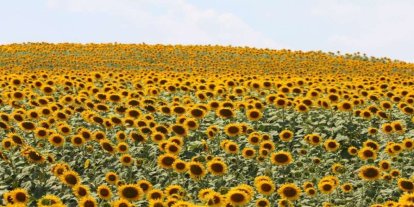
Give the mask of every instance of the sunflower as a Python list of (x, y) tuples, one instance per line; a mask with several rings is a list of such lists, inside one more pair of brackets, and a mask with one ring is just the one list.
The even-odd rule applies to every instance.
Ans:
[(50, 144), (51, 143), (53, 146), (58, 147), (62, 147), (64, 145), (65, 141), (65, 140), (61, 135), (57, 134), (51, 134), (53, 135), (49, 136), (48, 140)]
[(151, 191), (150, 189), (146, 195), (146, 199), (149, 200), (163, 200), (164, 196), (164, 194), (162, 190), (158, 189), (151, 189)]
[(383, 171), (387, 171), (391, 169), (391, 165), (390, 161), (385, 160), (381, 160), (378, 165), (381, 170)]
[(412, 115), (414, 112), (414, 108), (410, 106), (406, 106), (404, 107), (403, 107), (401, 111), (406, 114), (408, 115)]
[(111, 204), (112, 207), (131, 207), (135, 206), (126, 199), (120, 198), (120, 199), (113, 201)]
[(199, 108), (194, 108), (189, 111), (189, 113), (190, 113), (192, 117), (199, 119), (201, 119), (206, 115), (205, 111)]
[(175, 143), (179, 146), (182, 147), (184, 145), (184, 141), (182, 137), (177, 136), (173, 136), (169, 138), (168, 141)]
[(316, 195), (317, 192), (315, 188), (313, 187), (308, 187), (310, 188), (306, 188), (305, 191), (306, 194), (311, 197)]
[(367, 181), (371, 181), (379, 179), (381, 176), (381, 171), (378, 167), (366, 165), (364, 166), (362, 166), (359, 170), (359, 174), (358, 174), (360, 178)]
[(241, 206), (246, 205), (249, 201), (248, 199), (249, 195), (245, 192), (240, 190), (234, 189), (233, 189), (228, 192), (227, 191), (226, 198), (227, 198), (229, 203), (235, 206)]
[(84, 138), (80, 136), (76, 135), (71, 137), (71, 142), (75, 147), (79, 147), (83, 145), (85, 142)]
[(376, 141), (369, 139), (367, 140), (364, 142), (363, 141), (363, 146), (365, 147), (369, 147), (376, 151), (380, 150), (379, 149), (379, 145)]
[[(156, 132), (151, 134), (151, 139), (154, 143), (158, 143), (157, 144), (162, 142), (162, 141), (166, 140), (165, 136), (166, 135), (160, 132)], [(138, 142), (144, 141), (147, 139), (141, 135), (137, 133), (131, 133), (130, 135), (132, 139), (139, 141)]]
[(10, 133), (7, 135), (9, 140), (10, 138), (11, 140), (14, 145), (16, 145), (20, 146), (25, 145), (25, 141), (24, 138), (23, 138), (17, 134), (13, 133)]
[(58, 130), (61, 134), (65, 136), (70, 134), (72, 131), (72, 129), (66, 124), (60, 124), (58, 128)]
[(206, 131), (206, 133), (209, 139), (212, 139), (217, 135), (218, 131), (214, 130), (210, 127), (208, 127)]
[(394, 130), (393, 126), (392, 125), (388, 123), (383, 123), (385, 124), (382, 124), (381, 128), (383, 132), (383, 133), (388, 134), (392, 133)]
[(162, 154), (158, 156), (157, 162), (160, 167), (165, 169), (169, 169), (173, 168), (173, 163), (179, 158), (176, 155), (167, 153), (166, 154)]
[(122, 142), (126, 140), (127, 138), (126, 133), (123, 131), (119, 131), (116, 133), (116, 137), (117, 141)]
[(12, 97), (13, 99), (19, 101), (25, 99), (25, 94), (19, 91), (15, 91), (14, 93), (13, 91)]
[(167, 207), (167, 205), (161, 200), (157, 200), (151, 199), (153, 200), (149, 200), (148, 205), (148, 207)]
[(353, 189), (353, 187), (351, 183), (345, 183), (341, 185), (341, 190), (346, 193), (351, 192)]
[(285, 198), (281, 198), (280, 200), (279, 198), (277, 205), (278, 203), (278, 207), (293, 207), (293, 205), (291, 201)]
[(91, 132), (87, 129), (83, 128), (82, 128), (78, 131), (78, 135), (79, 135), (86, 141), (87, 141), (91, 140), (92, 136)]
[(4, 138), (2, 141), (2, 145), (3, 149), (7, 150), (11, 149), (14, 145), (14, 143), (12, 139), (10, 138)]
[(254, 148), (246, 147), (242, 150), (242, 156), (247, 159), (251, 159), (255, 157), (256, 153), (255, 149)]
[(198, 180), (202, 178), (206, 175), (206, 171), (203, 165), (199, 162), (192, 161), (188, 163), (188, 171), (187, 171), (192, 179)]
[(187, 135), (188, 131), (188, 129), (183, 125), (179, 124), (175, 124), (171, 126), (171, 129), (176, 135), (184, 137)]
[(107, 181), (110, 184), (116, 184), (119, 179), (119, 176), (114, 172), (107, 172), (105, 176), (106, 183)]
[(239, 151), (239, 147), (237, 143), (232, 141), (228, 141), (225, 145), (224, 148), (225, 152), (229, 154), (237, 154)]
[(10, 126), (6, 123), (2, 121), (0, 121), (0, 128), (4, 130), (9, 130), (10, 128)]
[(236, 136), (240, 134), (241, 134), (242, 130), (241, 126), (239, 124), (235, 123), (230, 123), (232, 124), (229, 124), (224, 127), (224, 131), (227, 136), (232, 137)]
[(131, 166), (134, 161), (133, 157), (131, 155), (127, 154), (123, 154), (119, 159), (122, 165), (125, 166)]
[(174, 142), (167, 141), (165, 148), (165, 150), (167, 153), (174, 154), (176, 155), (180, 153), (181, 149), (181, 146)]
[(116, 151), (116, 149), (110, 141), (106, 139), (103, 139), (99, 141), (99, 143), (102, 149), (107, 152), (111, 154), (114, 154)]
[(193, 118), (189, 118), (185, 120), (183, 124), (184, 124), (185, 128), (186, 127), (190, 130), (195, 130), (199, 128), (199, 123), (197, 119)]
[(21, 129), (26, 131), (28, 132), (32, 131), (36, 129), (36, 125), (33, 122), (29, 121), (23, 121), (19, 123), (19, 125)]
[(89, 187), (85, 185), (78, 184), (72, 187), (72, 192), (73, 190), (74, 194), (77, 198), (81, 198), (87, 196), (88, 196), (90, 195), (90, 191)]
[(293, 162), (292, 154), (286, 151), (279, 151), (271, 154), (271, 159), (270, 159), (272, 164), (277, 165), (287, 165)]
[(290, 201), (293, 201), (299, 199), (301, 192), (300, 188), (298, 188), (295, 184), (291, 183), (286, 183), (281, 185), (277, 192), (283, 198), (281, 199), (286, 199)]
[(256, 132), (249, 134), (249, 136), (247, 137), (249, 144), (256, 145), (260, 144), (261, 138), (260, 134)]
[(261, 194), (267, 196), (272, 195), (276, 188), (272, 180), (264, 180), (256, 183), (255, 184), (257, 191)]
[(186, 113), (186, 108), (181, 106), (173, 106), (172, 108), (172, 112), (177, 115), (181, 115)]
[(169, 186), (165, 188), (165, 194), (168, 196), (177, 195), (181, 195), (179, 194), (185, 193), (184, 188), (182, 186), (178, 185), (169, 185)]
[(255, 203), (256, 205), (256, 207), (270, 207), (270, 205), (271, 205), (269, 200), (265, 198), (261, 198), (257, 199)]
[(137, 185), (135, 184), (127, 184), (123, 185), (122, 184), (119, 188), (118, 186), (118, 191), (119, 197), (127, 200), (132, 201), (140, 200), (143, 198), (144, 194), (143, 190)]
[(263, 116), (262, 112), (260, 110), (256, 109), (251, 109), (246, 111), (246, 116), (248, 119), (248, 120), (252, 121), (256, 121), (260, 120)]
[(61, 176), (60, 175), (60, 180), (65, 184), (72, 187), (80, 183), (81, 180), (79, 174), (77, 172), (70, 170), (66, 171), (65, 170)]
[(273, 141), (267, 140), (266, 141), (262, 141), (260, 145), (261, 150), (262, 149), (266, 149), (270, 151), (271, 151), (275, 150), (276, 146), (275, 148), (275, 143)]
[(187, 201), (179, 200), (177, 201), (173, 204), (168, 206), (175, 207), (192, 207), (195, 205)]
[(377, 128), (369, 127), (368, 129), (368, 133), (369, 135), (373, 135), (377, 134), (378, 130)]
[(302, 186), (303, 186), (304, 189), (310, 188), (314, 187), (314, 184), (312, 182), (308, 181), (304, 182)]
[(331, 194), (335, 189), (335, 184), (331, 181), (327, 180), (323, 180), (323, 178), (318, 184), (318, 188), (321, 193), (326, 194)]
[(295, 108), (296, 110), (297, 111), (303, 113), (308, 112), (309, 111), (309, 107), (307, 105), (303, 104), (298, 104), (298, 106), (297, 104)]
[(214, 192), (211, 192), (205, 196), (205, 201), (209, 207), (220, 207), (226, 205), (224, 204), (226, 200), (224, 195), (219, 194), (221, 193), (216, 192), (212, 191)]
[[(400, 206), (407, 207), (405, 206), (411, 207), (413, 203), (414, 199), (414, 195), (413, 193), (409, 193), (405, 192), (406, 193), (402, 194), (398, 201), (399, 201), (398, 205), (395, 205), (396, 206)], [(406, 205), (399, 205), (400, 204), (408, 204)]]
[(392, 143), (388, 146), (391, 147), (394, 155), (396, 155), (402, 152), (403, 150), (404, 149), (402, 144), (398, 143)]
[(235, 114), (232, 109), (228, 108), (225, 108), (221, 107), (217, 109), (216, 112), (217, 115), (222, 118), (231, 118), (235, 116)]
[(47, 194), (43, 196), (37, 201), (37, 206), (39, 207), (56, 206), (64, 206), (60, 198), (54, 195), (50, 194)]
[(10, 190), (10, 195), (12, 199), (12, 201), (16, 204), (23, 204), (27, 205), (30, 199), (30, 197), (26, 189), (20, 188), (18, 188), (11, 191)]
[(338, 109), (341, 111), (352, 111), (353, 107), (353, 104), (351, 102), (347, 101), (344, 101), (338, 104)]
[(393, 201), (387, 201), (385, 202), (384, 202), (382, 206), (378, 206), (381, 207), (391, 207), (396, 206), (397, 202)]
[(143, 180), (139, 180), (137, 183), (138, 186), (142, 189), (145, 194), (150, 190), (152, 189), (153, 185), (148, 180), (142, 179)]
[(361, 111), (359, 116), (364, 119), (367, 120), (371, 119), (373, 115), (372, 114), (369, 110), (363, 110)]
[(187, 171), (188, 169), (188, 167), (187, 162), (183, 161), (179, 159), (177, 159), (173, 162), (172, 166), (174, 170), (175, 171), (179, 173), (183, 173)]
[(117, 147), (117, 151), (121, 153), (125, 153), (128, 152), (129, 147), (127, 143), (125, 142), (122, 142), (118, 143)]
[(294, 135), (292, 131), (288, 130), (284, 130), (279, 133), (279, 138), (284, 142), (288, 142), (292, 140), (293, 139), (293, 135)]
[(200, 190), (199, 189), (198, 195), (197, 195), (200, 201), (207, 202), (208, 200), (208, 195), (209, 195), (215, 192), (212, 188), (205, 188)]
[(413, 192), (414, 190), (414, 182), (412, 180), (404, 178), (399, 178), (398, 181), (398, 185), (399, 189), (405, 192)]
[(390, 172), (390, 175), (394, 178), (396, 178), (400, 176), (401, 174), (400, 170), (396, 169), (392, 169)]
[(165, 141), (160, 141), (162, 142), (158, 143), (158, 147), (161, 152), (165, 152), (165, 148), (168, 143), (168, 141), (164, 140)]
[(110, 200), (112, 196), (112, 192), (110, 188), (106, 185), (100, 185), (97, 189), (97, 193), (99, 197), (100, 198), (104, 200)]
[(227, 172), (227, 164), (222, 161), (212, 160), (214, 161), (209, 161), (207, 164), (207, 168), (210, 173), (216, 176), (221, 176), (226, 174)]
[(25, 156), (29, 159), (30, 162), (35, 163), (43, 163), (45, 161), (45, 157), (35, 150), (33, 149), (31, 149), (27, 151)]
[(317, 145), (321, 144), (322, 140), (322, 137), (318, 134), (311, 134), (307, 135), (304, 137), (307, 142), (311, 145), (314, 146), (319, 146)]
[(275, 99), (273, 103), (274, 103), (277, 108), (283, 108), (287, 106), (288, 104), (288, 102), (285, 98), (279, 97)]
[(215, 100), (212, 100), (208, 103), (208, 107), (212, 109), (218, 109), (220, 106), (220, 102)]
[(322, 207), (334, 207), (334, 204), (333, 204), (329, 202), (323, 202), (322, 205)]
[(108, 100), (112, 102), (115, 102), (116, 103), (121, 101), (121, 96), (118, 94), (111, 94), (110, 93), (109, 98)]
[(393, 131), (397, 132), (395, 133), (403, 134), (405, 131), (405, 129), (401, 122), (397, 121), (395, 121), (391, 123), (391, 125), (393, 129)]
[(338, 150), (340, 146), (340, 145), (336, 140), (332, 139), (327, 139), (326, 141), (325, 139), (324, 146), (325, 150), (329, 152), (334, 152)]
[(414, 140), (409, 138), (405, 138), (402, 142), (402, 143), (404, 150), (410, 151), (414, 149)]
[(345, 169), (343, 165), (339, 163), (334, 163), (331, 168), (333, 173), (338, 174), (343, 173)]
[(142, 112), (137, 109), (129, 108), (131, 109), (127, 109), (125, 113), (126, 113), (127, 117), (135, 118), (135, 119), (141, 116), (142, 114)]
[(350, 148), (349, 146), (347, 150), (349, 154), (353, 156), (358, 154), (358, 149), (356, 147), (352, 146), (350, 146)]
[(68, 164), (64, 163), (57, 163), (53, 165), (51, 170), (53, 174), (57, 177), (60, 177), (65, 172), (70, 170), (70, 166), (69, 168)]
[(368, 160), (370, 159), (375, 160), (377, 158), (377, 154), (375, 150), (371, 147), (366, 146), (364, 147), (358, 151), (358, 157), (362, 160)]

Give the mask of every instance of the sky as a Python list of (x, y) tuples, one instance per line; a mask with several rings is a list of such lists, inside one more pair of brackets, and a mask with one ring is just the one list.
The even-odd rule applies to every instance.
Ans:
[(261, 48), (301, 50), (321, 50), (327, 52), (355, 53), (359, 52), (368, 56), (387, 57), (414, 63), (414, 0), (204, 0), (47, 0), (0, 0), (0, 44), (31, 42), (75, 42), (79, 43), (100, 42), (163, 44), (188, 44), (245, 46)]

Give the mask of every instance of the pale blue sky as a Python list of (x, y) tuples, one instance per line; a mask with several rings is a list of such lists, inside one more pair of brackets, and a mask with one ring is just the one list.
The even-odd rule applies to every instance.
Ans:
[(386, 57), (414, 62), (414, 0), (267, 0), (208, 0), (204, 1), (174, 0), (0, 0), (0, 44), (19, 42), (103, 42), (185, 44), (212, 44), (246, 46), (279, 49), (336, 51), (365, 53), (369, 56)]

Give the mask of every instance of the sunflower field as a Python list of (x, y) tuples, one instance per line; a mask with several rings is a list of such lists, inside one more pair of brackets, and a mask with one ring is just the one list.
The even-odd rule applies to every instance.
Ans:
[(127, 207), (133, 206), (166, 207), (183, 207), (302, 206), (413, 207), (414, 200), (414, 64), (385, 58), (368, 57), (364, 55), (263, 49), (244, 47), (127, 44), (73, 44), (25, 43), (0, 45), (0, 205), (52, 207), (72, 206), (91, 207), (104, 206)]

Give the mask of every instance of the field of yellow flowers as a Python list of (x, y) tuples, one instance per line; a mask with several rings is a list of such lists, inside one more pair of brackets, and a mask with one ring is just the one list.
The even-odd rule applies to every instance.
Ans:
[(331, 53), (260, 49), (241, 47), (126, 44), (66, 44), (26, 43), (0, 46), (0, 185), (1, 206), (34, 206), (47, 207), (76, 206), (87, 207), (104, 206), (127, 207), (131, 206), (172, 207), (207, 206), (211, 207), (272, 206), (307, 206), (414, 207), (414, 64), (382, 58), (367, 57), (357, 54), (342, 55)]

